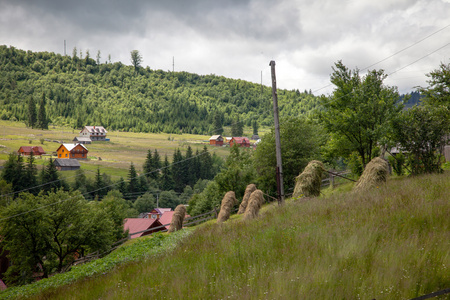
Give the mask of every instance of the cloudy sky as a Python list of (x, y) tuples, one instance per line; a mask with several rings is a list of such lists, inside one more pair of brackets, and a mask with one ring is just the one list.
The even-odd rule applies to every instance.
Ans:
[(0, 45), (9, 45), (26, 50), (54, 52), (64, 54), (64, 39), (67, 54), (71, 55), (74, 47), (85, 53), (87, 49), (94, 59), (100, 49), (102, 63), (111, 55), (111, 60), (130, 65), (130, 50), (138, 50), (143, 56), (143, 65), (153, 69), (172, 70), (174, 57), (175, 71), (185, 71), (200, 74), (213, 74), (260, 83), (271, 86), (269, 61), (276, 60), (277, 88), (312, 90), (315, 94), (330, 93), (329, 78), (333, 64), (339, 60), (352, 69), (384, 69), (389, 76), (385, 84), (398, 86), (400, 92), (410, 92), (417, 86), (426, 86), (426, 74), (439, 67), (440, 62), (449, 63), (450, 43), (450, 0), (279, 0), (275, 1), (263, 0), (82, 0), (75, 1), (56, 0), (0, 0)]

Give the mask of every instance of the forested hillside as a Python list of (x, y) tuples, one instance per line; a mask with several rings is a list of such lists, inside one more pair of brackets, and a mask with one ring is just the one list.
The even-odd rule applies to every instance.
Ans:
[[(75, 48), (71, 57), (47, 52), (36, 52), (20, 50), (13, 47), (0, 46), (0, 119), (28, 122), (29, 103), (34, 102), (39, 110), (44, 95), (45, 111), (50, 123), (78, 128), (88, 124), (102, 125), (111, 130), (117, 130), (141, 132), (152, 132), (214, 134), (216, 129), (231, 124), (239, 119), (249, 126), (256, 120), (259, 126), (272, 124), (271, 88), (240, 80), (236, 80), (214, 75), (200, 75), (184, 72), (171, 72), (127, 65), (120, 62), (110, 62), (100, 63), (101, 57), (99, 52), (94, 60), (87, 51), (82, 58)], [(306, 92), (279, 90), (280, 116), (298, 115), (309, 111), (316, 106), (317, 98), (310, 93)]]

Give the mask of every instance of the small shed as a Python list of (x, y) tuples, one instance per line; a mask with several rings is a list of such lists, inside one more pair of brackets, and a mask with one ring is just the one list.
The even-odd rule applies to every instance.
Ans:
[(124, 224), (124, 231), (128, 230), (131, 239), (151, 234), (152, 233), (164, 230), (166, 228), (161, 226), (163, 225), (157, 219), (141, 218), (126, 218)]
[(73, 140), (74, 143), (87, 144), (91, 144), (92, 142), (90, 138), (88, 137), (82, 136), (78, 136), (80, 137), (75, 137)]
[(240, 147), (250, 147), (250, 142), (248, 138), (246, 137), (233, 137), (230, 142), (230, 147), (231, 147), (236, 144)]
[(18, 154), (21, 155), (31, 155), (32, 152), (34, 156), (41, 156), (46, 153), (41, 146), (21, 146), (18, 151)]
[(210, 145), (220, 146), (223, 146), (224, 140), (224, 138), (220, 135), (214, 135), (209, 139)]
[(58, 158), (54, 160), (55, 167), (60, 171), (76, 170), (80, 169), (81, 166), (78, 160), (76, 159), (62, 159)]
[(260, 139), (259, 135), (255, 134), (253, 136), (252, 134), (251, 140), (255, 140), (256, 141)]

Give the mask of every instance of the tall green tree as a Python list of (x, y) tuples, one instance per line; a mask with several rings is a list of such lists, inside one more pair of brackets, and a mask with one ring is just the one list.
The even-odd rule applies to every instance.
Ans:
[[(24, 184), (26, 184), (28, 188), (32, 188), (37, 186), (37, 169), (35, 164), (35, 160), (33, 152), (27, 157), (27, 162), (24, 169)], [(36, 188), (34, 189), (30, 189), (29, 192), (35, 195), (40, 191)]]
[(236, 137), (240, 137), (243, 136), (243, 124), (240, 120), (240, 118), (238, 114), (232, 125), (231, 126), (231, 132), (232, 136)]
[[(299, 175), (310, 161), (314, 159), (320, 159), (320, 148), (323, 144), (325, 139), (323, 134), (318, 127), (309, 122), (304, 118), (282, 118), (280, 124), (281, 153), (282, 157), (283, 181), (286, 193), (287, 194), (292, 190), (295, 185), (295, 177)], [(258, 182), (257, 186), (268, 194), (275, 195), (277, 190), (276, 177), (276, 171), (277, 163), (276, 158), (275, 133), (273, 129), (269, 133), (265, 134), (255, 151), (253, 163), (258, 175)]]
[(143, 168), (144, 173), (147, 178), (150, 178), (150, 175), (153, 170), (153, 164), (152, 151), (149, 149), (147, 152), (147, 154), (146, 159), (144, 163)]
[(361, 77), (358, 69), (351, 71), (339, 60), (333, 68), (333, 72), (331, 76), (331, 81), (335, 88), (331, 96), (321, 96), (320, 101), (322, 108), (319, 114), (319, 119), (321, 123), (330, 134), (330, 140), (333, 144), (335, 153), (347, 158), (352, 152), (357, 152), (361, 159), (363, 166), (376, 156), (377, 145), (386, 143), (389, 135), (390, 122), (398, 116), (403, 106), (398, 103), (399, 95), (396, 87), (389, 87), (383, 84), (383, 80), (387, 77), (382, 70), (369, 71), (366, 76)]
[(185, 186), (185, 178), (186, 174), (184, 172), (185, 170), (183, 162), (184, 157), (183, 156), (180, 150), (181, 149), (176, 149), (173, 156), (173, 162), (171, 168), (172, 175), (174, 186), (174, 190), (177, 192), (181, 193), (183, 190)]
[(42, 184), (44, 184), (42, 188), (45, 192), (50, 192), (53, 190), (55, 191), (64, 186), (63, 180), (59, 178), (58, 172), (54, 163), (54, 160), (50, 157), (48, 165), (43, 168), (43, 170), (41, 180)]
[(128, 194), (133, 195), (139, 192), (139, 181), (137, 173), (133, 163), (131, 163), (128, 175), (128, 183), (127, 190)]
[(174, 188), (174, 184), (172, 172), (172, 168), (169, 163), (167, 155), (165, 155), (165, 156), (162, 168), (160, 180), (160, 188), (163, 190), (171, 190)]
[(45, 104), (46, 103), (45, 92), (43, 92), (42, 95), (40, 103), (37, 121), (37, 127), (41, 129), (48, 129), (48, 121), (46, 113)]
[(213, 130), (213, 134), (221, 135), (223, 132), (223, 118), (222, 113), (221, 115), (219, 111), (216, 111), (214, 114), (213, 121), (213, 125), (214, 129)]
[(36, 104), (34, 99), (35, 98), (31, 96), (29, 97), (28, 106), (28, 120), (27, 125), (32, 128), (34, 128), (36, 124), (37, 118), (36, 108)]
[(140, 54), (138, 50), (132, 50), (130, 54), (131, 54), (131, 60), (133, 67), (134, 65), (135, 73), (137, 73), (139, 68), (141, 67), (141, 63), (143, 62), (143, 58), (141, 54)]
[(435, 106), (439, 105), (443, 105), (450, 109), (450, 63), (448, 64), (441, 63), (438, 69), (434, 70), (426, 75), (431, 79), (428, 81), (428, 87), (422, 87), (417, 90), (426, 98), (424, 100), (427, 104)]
[(423, 106), (414, 106), (408, 110), (402, 112), (401, 117), (396, 119), (393, 124), (394, 132), (394, 138), (400, 145), (408, 159), (412, 174), (415, 175), (426, 173), (437, 173), (442, 172), (442, 168), (443, 156), (440, 151), (449, 141), (444, 138), (450, 131), (450, 110), (444, 106), (421, 105)]

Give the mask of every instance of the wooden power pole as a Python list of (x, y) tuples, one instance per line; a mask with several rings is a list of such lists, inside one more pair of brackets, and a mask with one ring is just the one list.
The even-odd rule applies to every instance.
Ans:
[(274, 113), (275, 131), (276, 153), (277, 166), (276, 171), (277, 180), (278, 198), (278, 204), (280, 205), (284, 204), (284, 197), (285, 197), (284, 193), (283, 178), (282, 165), (281, 148), (280, 135), (279, 116), (278, 112), (277, 91), (276, 83), (275, 66), (275, 61), (271, 60), (269, 65), (271, 66), (272, 84), (273, 108)]

